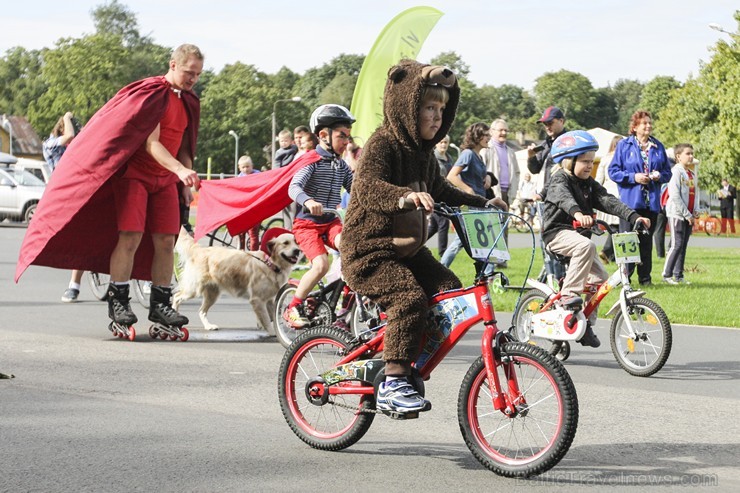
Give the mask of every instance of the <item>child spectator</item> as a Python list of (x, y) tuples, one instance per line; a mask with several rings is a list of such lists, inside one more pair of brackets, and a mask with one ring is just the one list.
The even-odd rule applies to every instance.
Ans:
[(280, 147), (275, 153), (273, 161), (273, 169), (282, 167), (290, 163), (294, 158), (298, 150), (298, 146), (293, 141), (292, 133), (288, 130), (282, 130), (278, 135), (278, 140)]
[(328, 253), (324, 243), (337, 251), (340, 247), (342, 221), (334, 215), (324, 213), (325, 208), (335, 209), (339, 205), (342, 187), (351, 192), (353, 176), (350, 168), (341, 158), (347, 146), (355, 118), (347, 109), (340, 105), (329, 104), (318, 107), (311, 116), (310, 123), (312, 132), (318, 135), (320, 143), (316, 150), (321, 157), (319, 161), (308, 165), (298, 171), (291, 181), (288, 192), (290, 196), (300, 207), (292, 228), (297, 242), (311, 263), (311, 267), (302, 277), (296, 289), (295, 295), (282, 316), (293, 329), (302, 329), (310, 323), (305, 315), (303, 302), (312, 289), (329, 270)]
[(676, 163), (672, 169), (672, 176), (668, 184), (668, 199), (665, 207), (668, 220), (670, 225), (671, 237), (670, 248), (667, 255), (662, 274), (664, 282), (673, 285), (690, 283), (684, 279), (684, 262), (688, 241), (691, 234), (694, 221), (693, 213), (695, 200), (695, 175), (686, 167), (693, 162), (694, 154), (693, 147), (689, 144), (679, 144), (674, 147)]
[[(254, 170), (254, 166), (251, 157), (247, 155), (244, 155), (239, 158), (238, 163), (239, 172), (238, 176), (241, 177), (259, 173), (259, 170)], [(249, 237), (249, 248), (251, 251), (255, 251), (259, 250), (260, 246), (259, 232), (260, 224), (257, 224), (248, 230)], [(239, 233), (239, 249), (246, 249), (246, 243), (245, 245), (246, 233)]]
[[(561, 305), (567, 308), (578, 308), (583, 302), (581, 296), (590, 274), (592, 283), (600, 283), (608, 278), (608, 274), (597, 256), (597, 250), (593, 241), (577, 232), (572, 224), (574, 219), (580, 222), (582, 227), (589, 228), (594, 224), (593, 215), (596, 209), (616, 215), (633, 225), (639, 220), (649, 227), (650, 223), (625, 205), (591, 177), (595, 153), (599, 146), (595, 138), (585, 131), (577, 130), (560, 135), (552, 144), (551, 155), (553, 162), (561, 165), (561, 170), (552, 172), (543, 208), (543, 239), (550, 252), (571, 258), (562, 287)], [(597, 315), (595, 310), (590, 318), (587, 330), (579, 341), (583, 346), (599, 347), (600, 343), (592, 328)]]

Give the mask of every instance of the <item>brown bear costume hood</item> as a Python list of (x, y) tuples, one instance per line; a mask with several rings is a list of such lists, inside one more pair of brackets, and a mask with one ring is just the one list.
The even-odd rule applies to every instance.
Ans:
[[(469, 205), (481, 207), (486, 203), (484, 198), (465, 193), (451, 185), (440, 173), (433, 151), (437, 142), (444, 138), (453, 123), (460, 93), (454, 73), (446, 67), (425, 65), (412, 60), (404, 60), (389, 70), (384, 97), (384, 122), (367, 141), (355, 172), (342, 238), (342, 251), (344, 270), (352, 276), (356, 267), (355, 260), (372, 263), (375, 255), (379, 258), (388, 255), (405, 258), (413, 255), (421, 249), (426, 241), (426, 219), (422, 211), (400, 211), (399, 200), (413, 192), (423, 191), (432, 195), (436, 201), (454, 205)], [(447, 87), (449, 100), (444, 111), (440, 128), (432, 140), (422, 140), (418, 128), (418, 113), (426, 87), (435, 84)]]
[[(401, 145), (409, 150), (418, 150), (429, 151), (446, 136), (454, 120), (459, 101), (460, 91), (455, 75), (448, 67), (424, 65), (412, 60), (404, 60), (389, 70), (384, 97), (384, 118), (383, 125), (397, 140)], [(449, 98), (444, 111), (440, 128), (432, 140), (423, 141), (420, 136), (418, 126), (418, 114), (426, 87), (437, 84), (447, 87)]]

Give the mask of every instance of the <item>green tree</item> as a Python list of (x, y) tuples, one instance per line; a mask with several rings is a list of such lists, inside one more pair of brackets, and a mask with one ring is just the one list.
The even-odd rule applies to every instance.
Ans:
[(619, 79), (614, 85), (611, 90), (616, 107), (617, 116), (616, 123), (609, 129), (619, 134), (626, 135), (629, 129), (629, 122), (632, 114), (639, 108), (641, 96), (644, 84), (637, 80), (623, 79)]
[[(697, 157), (701, 162), (700, 183), (702, 187), (713, 190), (717, 188), (722, 177), (728, 177), (732, 183), (740, 183), (740, 124), (740, 106), (737, 101), (740, 90), (740, 35), (737, 30), (729, 42), (721, 38), (714, 47), (711, 60), (701, 68), (699, 77), (690, 80), (682, 87), (671, 92), (669, 101), (661, 112), (661, 133), (664, 142), (668, 145), (688, 141), (694, 145)], [(740, 28), (740, 11), (736, 11), (734, 16)]]
[(272, 76), (260, 71), (255, 66), (238, 63), (226, 66), (217, 74), (212, 77), (203, 93), (201, 109), (201, 122), (196, 167), (199, 172), (205, 172), (208, 158), (212, 158), (212, 172), (234, 173), (234, 149), (235, 141), (228, 131), (233, 130), (239, 137), (239, 154), (249, 154), (258, 168), (268, 163), (262, 149), (271, 144), (271, 119), (273, 107), (277, 107), (276, 118), (278, 131), (284, 128), (292, 129), (298, 125), (307, 123), (310, 112), (304, 104), (292, 102), (273, 105), (277, 100), (289, 99), (294, 95), (285, 88), (283, 83), (287, 74), (283, 72), (280, 77)]
[(26, 115), (29, 103), (39, 98), (47, 89), (46, 85), (40, 76), (43, 57), (42, 51), (34, 50), (27, 50), (21, 47), (15, 47), (8, 50), (5, 55), (0, 61), (0, 113), (6, 113), (10, 115)]
[(578, 73), (565, 70), (561, 70), (557, 72), (548, 72), (536, 79), (534, 93), (537, 106), (541, 111), (549, 106), (554, 105), (562, 109), (568, 121), (568, 128), (589, 128), (599, 121), (595, 109), (597, 105), (596, 93), (589, 79)]
[(650, 112), (655, 123), (655, 130), (656, 137), (660, 138), (661, 125), (660, 123), (662, 110), (667, 104), (673, 91), (681, 87), (681, 83), (671, 76), (657, 76), (647, 83), (644, 87), (641, 95), (640, 108)]
[(343, 74), (351, 76), (356, 80), (362, 67), (364, 60), (364, 55), (341, 54), (320, 67), (307, 70), (305, 74), (299, 79), (294, 87), (292, 96), (300, 96), (309, 108), (314, 108), (323, 102), (321, 100), (321, 95), (324, 90), (338, 75)]

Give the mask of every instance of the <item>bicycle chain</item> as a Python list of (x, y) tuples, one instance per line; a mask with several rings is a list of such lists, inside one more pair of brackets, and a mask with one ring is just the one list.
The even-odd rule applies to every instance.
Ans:
[(383, 414), (382, 411), (375, 409), (361, 409), (358, 407), (351, 406), (346, 404), (339, 403), (335, 401), (329, 400), (328, 403), (338, 407), (365, 414)]

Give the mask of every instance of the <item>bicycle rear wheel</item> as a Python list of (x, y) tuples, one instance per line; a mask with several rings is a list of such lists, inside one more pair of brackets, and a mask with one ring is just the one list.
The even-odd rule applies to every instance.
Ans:
[(529, 328), (531, 319), (533, 315), (540, 312), (548, 297), (545, 293), (537, 289), (531, 289), (523, 294), (515, 311), (512, 316), (512, 324), (514, 328), (512, 336), (521, 342), (540, 347), (554, 355), (558, 354), (561, 348), (561, 344), (557, 341), (533, 336)]
[(655, 373), (661, 369), (669, 357), (672, 345), (672, 330), (667, 315), (657, 303), (649, 299), (643, 298), (637, 298), (629, 301), (628, 311), (631, 325), (636, 333), (632, 337), (621, 310), (616, 313), (611, 325), (610, 334), (612, 352), (620, 366), (631, 375), (646, 377)]
[(232, 237), (225, 226), (224, 226), (208, 234), (209, 238), (209, 246), (218, 246), (231, 247), (236, 248), (237, 244), (234, 237)]
[(88, 272), (88, 280), (91, 291), (95, 297), (99, 300), (103, 301), (107, 299), (107, 289), (110, 282), (110, 276), (107, 274), (98, 273), (94, 272)]
[(133, 279), (130, 283), (132, 290), (134, 294), (141, 306), (147, 309), (150, 309), (150, 304), (151, 282)]
[[(493, 407), (491, 387), (482, 357), (478, 358), (468, 370), (459, 393), (458, 406), (458, 418), (461, 431), (468, 448), (483, 465), (497, 474), (507, 477), (527, 477), (543, 473), (556, 465), (565, 456), (576, 434), (579, 411), (576, 390), (569, 375), (561, 363), (541, 348), (517, 342), (511, 342), (502, 346), (503, 363), (497, 369), (503, 394), (512, 398), (517, 411), (514, 415), (507, 415)], [(511, 370), (515, 376), (519, 393), (509, 387), (508, 374)]]
[(298, 335), (300, 331), (292, 328), (282, 316), (295, 295), (296, 290), (296, 286), (290, 283), (286, 283), (279, 291), (276, 296), (274, 305), (275, 309), (273, 316), (273, 326), (277, 339), (283, 347), (288, 348)]
[[(320, 326), (303, 333), (287, 350), (280, 365), (278, 386), (280, 406), (287, 423), (298, 437), (313, 448), (336, 451), (350, 446), (358, 441), (368, 430), (374, 419), (374, 414), (360, 411), (374, 409), (374, 397), (370, 395), (349, 394), (328, 395), (328, 386), (316, 378), (321, 374), (331, 369), (342, 358), (352, 339), (351, 335), (345, 331), (327, 326)], [(347, 381), (339, 384), (350, 388), (360, 383)]]

